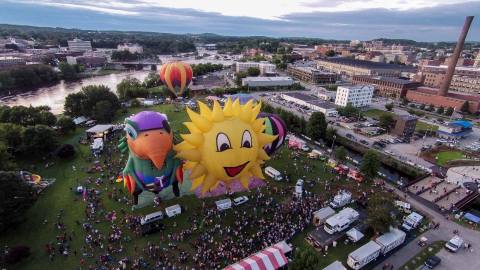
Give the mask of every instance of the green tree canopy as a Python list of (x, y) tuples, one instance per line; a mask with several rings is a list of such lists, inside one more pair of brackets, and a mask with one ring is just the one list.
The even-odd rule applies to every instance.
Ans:
[(437, 108), (436, 113), (439, 114), (443, 114), (445, 110), (443, 106), (441, 106)]
[(65, 133), (69, 133), (71, 131), (75, 130), (76, 126), (71, 117), (64, 115), (63, 115), (59, 117), (57, 121), (57, 125), (60, 131), (61, 132), (65, 134)]
[(347, 104), (345, 107), (341, 108), (338, 109), (339, 114), (346, 117), (359, 117), (359, 114), (361, 117), (361, 113), (359, 109), (355, 107), (350, 103), (347, 103)]
[(386, 105), (385, 103), (385, 107), (388, 111), (392, 111), (392, 110), (394, 106), (394, 104), (392, 103), (387, 103)]
[(335, 156), (337, 160), (341, 162), (346, 162), (347, 152), (345, 148), (346, 147), (340, 146), (336, 148), (335, 152)]
[(32, 204), (34, 195), (31, 186), (24, 181), (19, 177), (18, 173), (12, 172), (0, 171), (0, 231), (4, 231), (15, 226), (24, 220), (25, 214), (28, 209)]
[(446, 116), (451, 116), (453, 114), (454, 110), (452, 107), (448, 107), (445, 113)]
[(306, 127), (307, 135), (308, 136), (313, 140), (318, 141), (325, 138), (326, 131), (327, 127), (327, 122), (323, 113), (319, 112), (313, 112), (311, 116), (307, 123)]
[[(95, 117), (100, 117), (104, 121), (108, 119), (113, 119), (115, 113), (120, 107), (120, 103), (117, 96), (106, 86), (102, 85), (92, 85), (83, 87), (81, 92), (67, 95), (64, 107), (66, 114), (73, 117), (82, 116), (92, 117), (95, 119), (101, 121)], [(110, 104), (104, 102), (97, 106), (97, 103), (102, 101), (106, 101)], [(110, 116), (102, 115), (102, 113), (110, 113)]]
[(469, 102), (467, 101), (465, 101), (462, 106), (460, 110), (461, 112), (465, 113), (469, 113)]
[(125, 78), (118, 84), (117, 85), (117, 93), (120, 99), (129, 99), (141, 97), (146, 97), (148, 96), (148, 92), (147, 90), (139, 80), (135, 78)]
[(367, 180), (372, 180), (376, 177), (380, 167), (380, 161), (378, 156), (375, 150), (368, 150), (364, 155), (360, 170)]
[(381, 194), (375, 193), (368, 199), (367, 214), (367, 224), (378, 234), (385, 233), (389, 231), (389, 226), (395, 226), (395, 220), (392, 214), (395, 208), (393, 202), (392, 198)]
[(247, 72), (248, 76), (255, 77), (260, 75), (260, 69), (256, 67), (252, 67), (248, 68)]
[[(143, 86), (146, 88), (152, 88), (162, 86), (163, 84), (158, 73), (159, 72), (150, 72), (144, 80), (143, 82)], [(118, 92), (118, 89), (117, 90)]]
[(394, 126), (395, 122), (395, 121), (392, 115), (388, 113), (383, 113), (385, 114), (380, 115), (379, 120), (379, 126), (387, 130), (387, 131), (391, 129)]
[(25, 128), (22, 138), (23, 138), (22, 152), (26, 155), (33, 156), (43, 156), (48, 154), (55, 150), (58, 144), (58, 137), (55, 131), (51, 128), (47, 126), (43, 125), (37, 125), (35, 126), (30, 126)]
[(329, 50), (324, 54), (328, 57), (332, 57), (336, 55), (335, 51), (333, 50)]

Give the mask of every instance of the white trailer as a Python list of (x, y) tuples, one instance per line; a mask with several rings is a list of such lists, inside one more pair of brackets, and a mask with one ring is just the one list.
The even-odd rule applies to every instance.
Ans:
[(359, 213), (355, 210), (351, 208), (344, 208), (338, 213), (332, 216), (326, 220), (324, 225), (324, 229), (327, 233), (332, 234), (337, 233), (335, 232), (340, 232), (346, 229), (354, 222), (359, 219)]
[(393, 228), (391, 231), (382, 235), (375, 240), (375, 242), (381, 246), (381, 253), (384, 255), (404, 243), (406, 235), (406, 233), (398, 229)]
[(282, 174), (277, 170), (274, 168), (270, 166), (269, 166), (265, 168), (265, 174), (272, 178), (272, 179), (276, 181), (280, 181), (283, 180)]
[(228, 199), (224, 199), (216, 201), (215, 203), (217, 207), (217, 210), (220, 211), (226, 210), (232, 208), (232, 203), (231, 199), (227, 198)]
[(413, 212), (404, 218), (404, 223), (403, 221), (402, 228), (403, 228), (407, 231), (409, 231), (415, 228), (422, 222), (423, 218), (423, 216), (415, 212)]
[(333, 208), (339, 208), (344, 206), (350, 203), (352, 198), (352, 194), (348, 191), (346, 190), (342, 190), (336, 195), (335, 195), (332, 201), (331, 203), (330, 201), (330, 206)]
[(338, 261), (335, 261), (326, 267), (322, 269), (324, 270), (347, 270), (347, 269), (341, 262), (337, 260)]
[(181, 214), (181, 206), (178, 204), (176, 204), (165, 208), (165, 212), (168, 217), (172, 217)]
[(326, 220), (335, 214), (335, 211), (330, 207), (325, 207), (313, 212), (313, 221), (312, 221), (315, 226), (318, 226), (323, 225)]
[(379, 257), (381, 250), (381, 246), (375, 242), (371, 241), (349, 254), (347, 261), (348, 266), (349, 266), (353, 269), (357, 270), (360, 269), (372, 261), (373, 261)]

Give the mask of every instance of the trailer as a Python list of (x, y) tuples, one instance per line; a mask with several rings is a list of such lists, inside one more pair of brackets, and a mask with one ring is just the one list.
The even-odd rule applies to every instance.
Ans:
[(277, 170), (274, 168), (270, 166), (269, 166), (264, 169), (266, 175), (267, 175), (276, 181), (280, 181), (283, 180), (282, 174)]
[(403, 228), (407, 231), (409, 231), (415, 228), (422, 222), (423, 218), (423, 216), (415, 212), (413, 212), (408, 215), (408, 216), (404, 218), (404, 223), (403, 221), (402, 228)]
[(352, 201), (352, 193), (346, 190), (340, 190), (338, 194), (334, 196), (333, 200), (330, 202), (330, 206), (333, 208), (339, 208), (344, 206), (348, 204)]
[(177, 215), (181, 214), (181, 206), (178, 204), (176, 204), (165, 208), (165, 212), (168, 217), (173, 217)]
[(362, 268), (371, 262), (378, 258), (381, 252), (381, 246), (375, 242), (371, 241), (349, 254), (347, 261), (347, 265), (353, 269), (357, 270)]
[(216, 201), (215, 203), (217, 207), (217, 210), (220, 211), (226, 210), (232, 208), (232, 203), (231, 199), (227, 198), (228, 199), (224, 199)]
[(359, 216), (359, 213), (355, 210), (351, 208), (344, 208), (338, 213), (332, 216), (325, 221), (324, 225), (324, 229), (327, 233), (332, 234), (343, 231), (348, 228), (351, 224), (358, 220)]
[(325, 207), (313, 212), (313, 221), (312, 221), (315, 226), (319, 226), (324, 224), (324, 223), (327, 219), (335, 214), (335, 211), (330, 207)]
[(341, 262), (337, 260), (338, 261), (335, 261), (331, 264), (324, 268), (322, 269), (325, 270), (347, 270), (347, 269)]
[(393, 228), (391, 231), (382, 235), (375, 240), (375, 242), (381, 246), (381, 253), (384, 255), (404, 243), (406, 235), (406, 233), (398, 229)]

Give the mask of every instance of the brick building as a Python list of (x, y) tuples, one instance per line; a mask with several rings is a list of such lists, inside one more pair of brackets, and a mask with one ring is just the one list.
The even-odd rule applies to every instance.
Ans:
[(357, 75), (352, 77), (352, 82), (355, 84), (372, 84), (375, 89), (375, 94), (381, 96), (396, 99), (406, 96), (407, 91), (410, 89), (414, 89), (421, 85), (420, 83), (408, 80), (390, 77), (372, 76)]
[(416, 72), (416, 68), (408, 66), (390, 64), (360, 60), (338, 57), (331, 57), (333, 58), (322, 59), (316, 60), (317, 68), (345, 76), (350, 77), (357, 75), (381, 76), (388, 77), (400, 77), (403, 71), (404, 72), (412, 73)]
[(458, 112), (465, 102), (468, 101), (469, 105), (469, 112), (474, 113), (480, 111), (480, 96), (467, 95), (455, 93), (449, 93), (444, 96), (438, 95), (438, 89), (434, 88), (426, 87), (419, 87), (415, 90), (409, 90), (406, 95), (407, 99), (412, 102), (420, 103), (425, 104), (431, 104), (437, 107), (443, 106), (445, 108), (452, 107)]
[(413, 116), (409, 115), (395, 115), (395, 126), (391, 133), (399, 137), (409, 138), (414, 134), (417, 122), (417, 118)]
[(317, 84), (329, 84), (334, 83), (340, 78), (337, 74), (329, 72), (322, 71), (312, 67), (303, 67), (291, 65), (288, 65), (287, 69), (287, 73), (293, 77), (298, 80), (304, 81)]

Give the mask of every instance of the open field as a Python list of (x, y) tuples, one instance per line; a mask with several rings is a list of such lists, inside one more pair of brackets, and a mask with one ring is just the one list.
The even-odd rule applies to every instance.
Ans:
[(463, 152), (459, 151), (443, 151), (436, 154), (436, 163), (441, 166), (445, 165), (445, 163), (452, 160), (456, 160), (465, 158)]
[(425, 122), (421, 121), (417, 121), (416, 127), (415, 130), (418, 131), (426, 131), (430, 130), (432, 131), (436, 131), (438, 130), (438, 126), (436, 125), (429, 124)]
[(381, 115), (385, 114), (389, 114), (393, 116), (394, 116), (394, 113), (385, 111), (378, 109), (370, 109), (364, 112), (363, 113), (364, 116), (373, 118), (377, 120), (379, 119)]
[[(28, 245), (32, 252), (31, 256), (11, 269), (78, 269), (81, 260), (85, 259), (85, 265), (93, 265), (104, 253), (100, 247), (93, 250), (85, 249), (85, 239), (87, 235), (81, 224), (87, 222), (85, 214), (87, 204), (74, 191), (79, 184), (99, 191), (100, 206), (93, 227), (107, 237), (115, 224), (104, 217), (113, 211), (117, 214), (117, 225), (123, 230), (121, 243), (124, 251), (120, 254), (112, 254), (113, 262), (125, 258), (137, 258), (146, 256), (142, 250), (150, 243), (158, 244), (166, 254), (174, 254), (173, 258), (182, 251), (189, 255), (183, 265), (193, 266), (192, 258), (196, 251), (195, 247), (192, 243), (218, 223), (222, 227), (235, 227), (240, 210), (248, 213), (264, 211), (263, 205), (254, 207), (255, 190), (235, 194), (235, 196), (246, 195), (252, 200), (248, 204), (226, 212), (209, 222), (201, 218), (206, 208), (211, 208), (219, 197), (200, 199), (192, 195), (161, 202), (159, 208), (151, 206), (132, 211), (130, 197), (122, 183), (116, 183), (115, 179), (125, 164), (125, 156), (120, 155), (116, 147), (119, 135), (106, 145), (107, 150), (98, 160), (105, 171), (91, 173), (87, 172), (95, 160), (92, 156), (88, 145), (80, 145), (79, 140), (84, 133), (83, 128), (63, 138), (61, 142), (73, 144), (77, 151), (76, 156), (69, 160), (47, 160), (55, 164), (46, 168), (46, 160), (35, 162), (23, 162), (24, 169), (40, 174), (45, 178), (55, 178), (56, 182), (45, 190), (28, 212), (26, 221), (17, 227), (0, 236), (0, 244), (4, 246)], [(278, 203), (285, 203), (292, 199), (293, 187), (298, 177), (306, 180), (305, 189), (326, 201), (340, 188), (348, 188), (356, 195), (373, 188), (365, 185), (352, 187), (352, 182), (343, 178), (337, 179), (323, 163), (317, 160), (307, 159), (304, 152), (294, 152), (283, 146), (267, 164), (273, 166), (288, 177), (289, 181), (277, 182), (268, 179), (266, 187), (261, 188), (262, 193), (269, 195)], [(127, 229), (127, 225), (119, 222), (129, 215), (140, 216), (177, 203), (184, 207), (184, 212), (178, 216), (164, 221), (165, 230), (148, 236), (140, 236)], [(186, 120), (184, 109), (177, 113), (172, 105), (158, 105), (147, 109), (160, 111), (167, 114), (173, 130), (178, 134), (186, 129), (180, 124)], [(64, 256), (56, 254), (51, 262), (44, 247), (49, 243), (56, 246), (57, 237), (62, 237), (63, 231), (71, 237), (69, 244), (70, 255)], [(331, 248), (325, 257), (319, 254), (327, 265), (337, 259), (345, 261), (347, 255), (357, 246), (348, 246), (340, 242), (338, 248)], [(117, 115), (116, 122), (120, 122), (127, 116), (146, 109), (142, 108), (131, 108)], [(294, 246), (306, 246), (304, 239), (308, 229), (293, 238)], [(188, 230), (192, 230), (188, 237), (171, 240), (171, 236)], [(57, 229), (57, 221), (65, 226), (65, 231)], [(222, 236), (215, 234), (214, 238), (221, 242)], [(81, 256), (84, 250), (93, 256)], [(262, 217), (268, 221), (272, 217), (268, 214)], [(252, 235), (258, 228), (250, 228)], [(175, 247), (170, 247), (167, 243), (174, 243)], [(225, 259), (224, 265), (232, 262)], [(100, 183), (96, 183), (96, 179), (101, 179)]]

